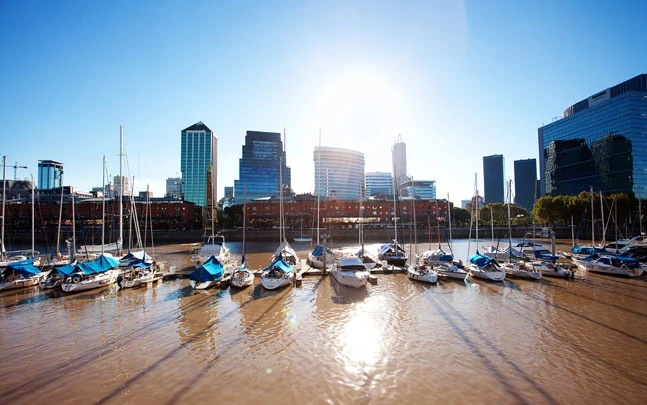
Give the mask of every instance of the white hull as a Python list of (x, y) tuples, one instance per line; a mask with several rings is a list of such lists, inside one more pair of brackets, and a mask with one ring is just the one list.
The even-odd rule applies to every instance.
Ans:
[(486, 280), (493, 281), (504, 281), (506, 273), (500, 270), (487, 270), (481, 269), (475, 266), (469, 269), (470, 276), (475, 277)]
[(22, 278), (11, 281), (5, 282), (0, 283), (0, 291), (16, 289), (35, 286), (39, 285), (39, 282), (43, 275), (36, 275), (28, 278)]
[(242, 270), (238, 269), (232, 274), (231, 279), (231, 285), (238, 288), (241, 288), (253, 285), (254, 281), (254, 273), (247, 269)]
[[(314, 268), (322, 270), (324, 266), (323, 260), (322, 260), (317, 257), (310, 255), (309, 256), (307, 262), (308, 265)], [(326, 268), (329, 270), (333, 268), (334, 266), (334, 259), (335, 258), (331, 257), (326, 259)]]
[(442, 265), (435, 266), (434, 269), (437, 272), (439, 276), (449, 278), (464, 280), (466, 279), (469, 273), (466, 271), (457, 267), (457, 266), (445, 264), (440, 264)]
[(436, 283), (438, 280), (438, 273), (432, 269), (422, 268), (418, 268), (415, 266), (407, 266), (407, 276), (411, 279), (418, 281), (432, 283)]
[(512, 276), (517, 278), (521, 278), (535, 280), (541, 279), (542, 275), (541, 271), (535, 270), (531, 268), (530, 269), (526, 268), (525, 263), (523, 265), (523, 269), (520, 265), (513, 263), (504, 263), (500, 265), (508, 276)]
[(207, 289), (211, 287), (215, 286), (219, 283), (221, 279), (217, 280), (209, 281), (202, 282), (194, 280), (190, 280), (190, 284), (192, 288), (198, 290)]
[(121, 288), (134, 288), (139, 287), (143, 284), (150, 281), (154, 278), (155, 274), (152, 272), (147, 272), (149, 273), (142, 274), (133, 278), (123, 278), (121, 282)]
[(270, 290), (276, 289), (281, 287), (286, 286), (291, 284), (294, 278), (294, 272), (288, 272), (290, 273), (285, 273), (281, 276), (276, 278), (269, 275), (270, 274), (264, 273), (261, 277), (261, 283), (264, 288)]
[(588, 271), (606, 274), (625, 276), (632, 277), (638, 277), (642, 275), (644, 271), (643, 266), (636, 268), (626, 268), (607, 265), (600, 263), (585, 261), (577, 259), (573, 259), (573, 261), (577, 266), (580, 269), (584, 271)]
[[(61, 284), (61, 287), (64, 292), (78, 292), (98, 288), (107, 286), (116, 283), (118, 274), (117, 270), (113, 269), (90, 277), (83, 280), (79, 275), (75, 275), (66, 279), (66, 281)], [(77, 282), (73, 281), (80, 280)]]
[(571, 278), (574, 276), (572, 271), (557, 264), (550, 262), (538, 261), (526, 263), (527, 266), (531, 266), (537, 271), (541, 271), (542, 276), (552, 277)]
[(334, 269), (332, 272), (333, 277), (341, 284), (347, 286), (355, 288), (360, 288), (366, 285), (367, 281), (370, 276), (370, 272), (368, 270), (364, 271), (346, 271), (338, 269)]

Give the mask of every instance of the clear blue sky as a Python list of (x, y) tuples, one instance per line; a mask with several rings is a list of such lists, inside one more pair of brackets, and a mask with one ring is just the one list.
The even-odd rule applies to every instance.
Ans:
[[(458, 1), (238, 1), (13, 1), (0, 1), (0, 120), (1, 130), (0, 155), (7, 155), (7, 163), (30, 167), (17, 170), (18, 178), (37, 177), (37, 161), (49, 159), (64, 162), (64, 183), (86, 191), (102, 184), (102, 155), (107, 155), (109, 175), (118, 175), (119, 125), (124, 124), (130, 177), (134, 176), (138, 192), (149, 185), (155, 196), (163, 196), (166, 178), (180, 176), (180, 130), (202, 120), (219, 136), (218, 196), (238, 178), (238, 166), (246, 130), (287, 132), (287, 158), (293, 174), (292, 188), (299, 193), (314, 191), (313, 150), (322, 131), (322, 145), (351, 148), (365, 153), (367, 171), (391, 171), (391, 146), (399, 133), (407, 144), (408, 171), (416, 179), (437, 181), (438, 198), (449, 197), (457, 203), (472, 196), (475, 172), (482, 191), (482, 156), (504, 154), (507, 178), (513, 177), (513, 160), (538, 157), (537, 128), (549, 122), (571, 104), (647, 70), (647, 23), (647, 1)], [(13, 178), (13, 168), (7, 168), (7, 178)]]

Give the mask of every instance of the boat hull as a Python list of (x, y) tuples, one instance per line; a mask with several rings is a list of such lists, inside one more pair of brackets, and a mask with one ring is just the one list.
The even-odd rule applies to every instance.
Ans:
[(233, 273), (231, 279), (231, 285), (234, 287), (241, 288), (253, 285), (254, 281), (254, 274), (250, 270), (244, 269), (246, 270), (238, 270)]
[(469, 273), (462, 269), (452, 265), (447, 265), (444, 264), (433, 267), (440, 277), (464, 280), (468, 277)]
[(577, 266), (580, 270), (606, 274), (615, 275), (619, 276), (638, 277), (642, 275), (644, 271), (643, 266), (635, 268), (623, 267), (611, 266), (599, 263), (590, 262), (585, 260), (573, 259), (573, 261)]
[(261, 282), (262, 286), (266, 289), (271, 290), (277, 289), (291, 284), (294, 278), (294, 273), (291, 272), (283, 274), (281, 277), (273, 277), (265, 274), (261, 276)]
[(118, 275), (116, 270), (111, 270), (97, 275), (90, 279), (82, 279), (76, 283), (76, 276), (71, 277), (69, 282), (67, 281), (61, 284), (61, 289), (65, 292), (71, 293), (89, 290), (108, 286), (112, 284), (116, 283)]
[(41, 276), (37, 276), (5, 282), (0, 283), (0, 291), (4, 291), (9, 290), (18, 289), (35, 286), (39, 285), (39, 283)]
[(331, 272), (336, 281), (343, 285), (355, 288), (360, 288), (366, 285), (367, 281), (370, 276), (370, 271), (347, 271), (336, 269)]
[(490, 281), (504, 281), (506, 273), (500, 270), (485, 270), (477, 268), (470, 268), (469, 271), (470, 276)]
[(418, 268), (415, 266), (407, 266), (407, 275), (410, 279), (423, 282), (432, 283), (436, 283), (438, 280), (438, 273), (431, 269), (423, 268), (425, 269)]

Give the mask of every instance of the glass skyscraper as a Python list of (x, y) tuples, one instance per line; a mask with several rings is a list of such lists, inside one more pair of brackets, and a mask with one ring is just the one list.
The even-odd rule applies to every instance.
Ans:
[(365, 163), (364, 154), (360, 152), (348, 149), (334, 147), (316, 146), (314, 152), (314, 171), (315, 195), (318, 196), (343, 200), (359, 200), (360, 192), (365, 196), (365, 174), (364, 169)]
[(43, 190), (47, 190), (56, 188), (60, 188), (62, 184), (63, 164), (52, 160), (40, 160), (38, 163), (38, 189)]
[(536, 185), (537, 183), (537, 176), (536, 159), (514, 160), (514, 178), (515, 204), (525, 209), (530, 213), (534, 206)]
[(245, 185), (247, 201), (274, 196), (279, 198), (279, 180), (281, 176), (284, 187), (291, 187), (291, 169), (286, 166), (286, 155), (280, 133), (247, 131), (244, 144), (242, 148), (242, 157), (239, 161), (239, 180), (234, 181), (234, 204), (243, 204)]
[(483, 157), (484, 189), (485, 204), (496, 203), (504, 203), (504, 159), (502, 155), (492, 155)]
[(560, 119), (538, 129), (538, 135), (540, 171), (540, 191), (543, 195), (576, 195), (591, 188), (607, 193), (623, 193), (636, 195), (647, 187), (647, 74), (642, 74), (597, 93), (567, 108)]
[(393, 182), (391, 173), (387, 172), (367, 172), (366, 175), (366, 182), (367, 196), (393, 196)]
[(183, 200), (191, 202), (202, 207), (207, 207), (207, 201), (212, 199), (206, 197), (211, 188), (208, 184), (209, 178), (209, 173), (212, 160), (214, 160), (214, 170), (217, 165), (217, 137), (203, 122), (199, 122), (181, 131), (181, 160), (182, 186)]

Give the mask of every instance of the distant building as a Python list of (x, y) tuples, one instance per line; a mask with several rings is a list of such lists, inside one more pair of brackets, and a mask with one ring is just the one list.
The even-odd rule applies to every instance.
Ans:
[(62, 163), (50, 160), (39, 160), (38, 165), (38, 189), (43, 190), (47, 190), (62, 187), (63, 164)]
[(523, 160), (518, 160), (514, 161), (514, 174), (515, 204), (525, 209), (530, 213), (534, 206), (537, 177), (536, 159), (527, 159)]
[(400, 196), (400, 186), (409, 180), (407, 169), (406, 144), (402, 140), (401, 136), (399, 134), (396, 142), (393, 146), (393, 180), (395, 183), (394, 188), (396, 191), (396, 196)]
[(485, 206), (484, 198), (481, 196), (477, 196), (479, 197), (473, 197), (472, 200), (461, 200), (461, 208), (466, 209), (471, 209), (473, 206), (474, 200), (478, 201), (478, 204), (479, 208)]
[[(114, 182), (113, 193), (111, 193), (111, 196), (117, 196), (121, 195), (126, 196), (132, 196), (132, 190), (130, 189), (129, 178), (125, 176), (114, 176)], [(121, 193), (123, 189), (123, 194)]]
[(364, 182), (365, 176), (364, 167), (365, 163), (364, 154), (360, 152), (348, 149), (323, 146), (316, 146), (314, 150), (314, 172), (315, 196), (345, 200), (359, 200), (360, 194), (365, 196), (365, 186)]
[(623, 193), (636, 195), (647, 188), (647, 139), (645, 128), (647, 128), (647, 74), (641, 74), (626, 81), (601, 91), (568, 107), (559, 119), (538, 129), (540, 189), (542, 195), (576, 195), (591, 188), (604, 193)]
[(234, 187), (230, 186), (226, 187), (224, 187), (224, 198), (228, 199), (232, 199), (234, 196)]
[(392, 196), (393, 190), (393, 181), (391, 173), (387, 172), (366, 172), (366, 195), (370, 197), (381, 196)]
[(242, 148), (242, 157), (239, 161), (239, 179), (234, 181), (234, 204), (243, 204), (244, 190), (246, 186), (246, 201), (279, 195), (279, 181), (281, 177), (284, 188), (291, 188), (291, 171), (286, 162), (286, 155), (280, 133), (252, 131), (247, 131), (245, 138), (245, 143)]
[(504, 203), (504, 159), (502, 155), (483, 156), (484, 195), (486, 205), (492, 203)]
[(436, 181), (430, 180), (414, 180), (414, 181), (406, 183), (406, 186), (402, 187), (401, 186), (402, 194), (410, 198), (432, 200), (436, 200)]
[(166, 178), (166, 184), (165, 197), (167, 198), (182, 199), (182, 179), (178, 177), (174, 178)]
[(208, 200), (211, 201), (212, 197), (208, 195), (210, 176), (209, 174), (211, 166), (217, 167), (217, 138), (212, 130), (211, 130), (201, 121), (186, 128), (181, 131), (181, 158), (180, 167), (182, 174), (182, 183), (181, 187), (183, 196), (183, 200), (191, 202), (200, 207), (206, 207)]

